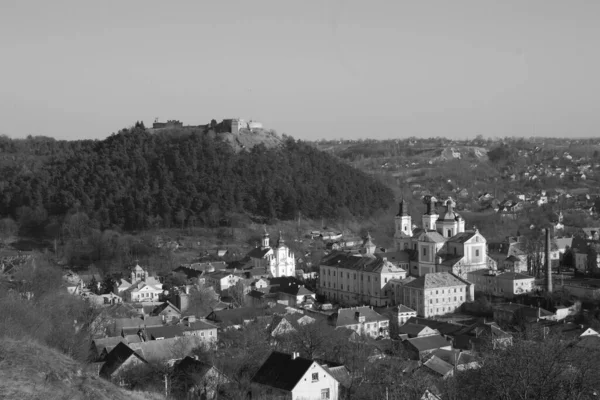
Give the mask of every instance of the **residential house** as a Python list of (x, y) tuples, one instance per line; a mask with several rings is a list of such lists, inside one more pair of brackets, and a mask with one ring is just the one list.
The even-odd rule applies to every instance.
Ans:
[(214, 366), (200, 361), (197, 356), (188, 356), (174, 364), (171, 385), (179, 388), (189, 396), (196, 396), (200, 399), (214, 399), (218, 398), (219, 390), (229, 383), (230, 379)]
[(405, 324), (411, 317), (416, 317), (418, 313), (414, 310), (401, 304), (393, 308), (391, 315), (392, 315), (391, 322), (394, 327), (399, 327)]
[(119, 335), (123, 336), (131, 334), (137, 334), (138, 330), (143, 327), (159, 327), (165, 324), (162, 317), (152, 317), (140, 316), (142, 317), (118, 318), (114, 319), (107, 329), (109, 336), (115, 336)]
[(292, 314), (287, 314), (283, 316), (277, 315), (273, 316), (272, 322), (267, 329), (272, 337), (277, 337), (296, 331), (300, 327), (311, 324), (315, 323), (317, 319), (307, 315), (302, 314), (304, 313), (294, 313)]
[(453, 343), (456, 348), (467, 350), (475, 350), (479, 351), (483, 348), (487, 347), (495, 349), (498, 348), (503, 348), (512, 345), (512, 335), (504, 331), (494, 322), (477, 322), (466, 327), (453, 334)]
[(439, 358), (455, 367), (457, 371), (462, 371), (472, 369), (476, 369), (481, 367), (481, 365), (473, 355), (468, 352), (463, 351), (456, 349), (450, 350), (442, 349), (438, 349), (431, 352), (431, 354)]
[(405, 285), (403, 295), (403, 304), (417, 311), (418, 315), (428, 317), (445, 314), (456, 311), (463, 303), (474, 299), (474, 288), (472, 284), (465, 280), (447, 272), (441, 272), (437, 273), (428, 273)]
[(492, 270), (480, 270), (470, 272), (467, 279), (474, 284), (477, 291), (493, 296), (507, 298), (511, 299), (518, 295), (528, 293), (533, 291), (535, 278), (531, 276), (519, 273), (511, 272), (500, 272)]
[(156, 307), (152, 310), (151, 315), (160, 317), (164, 318), (165, 322), (170, 322), (181, 319), (181, 311), (174, 305), (169, 301), (165, 301)]
[(453, 337), (457, 333), (467, 326), (465, 325), (452, 322), (440, 321), (431, 319), (415, 317), (412, 317), (406, 322), (420, 325), (424, 325), (441, 333), (441, 335)]
[(99, 373), (101, 377), (112, 381), (121, 382), (120, 376), (125, 372), (133, 367), (143, 364), (148, 362), (143, 357), (132, 349), (127, 345), (123, 343), (118, 343), (107, 355)]
[(217, 293), (221, 294), (227, 290), (231, 287), (235, 286), (242, 278), (227, 271), (214, 271), (216, 272), (209, 273), (205, 275), (205, 285), (208, 287), (212, 287), (215, 291)]
[(518, 324), (522, 322), (535, 322), (541, 320), (551, 320), (555, 319), (555, 315), (551, 312), (541, 308), (512, 303), (493, 304), (493, 318), (495, 322), (502, 326), (508, 326)]
[(293, 400), (316, 399), (322, 399), (339, 400), (340, 384), (323, 366), (313, 360), (301, 357), (298, 353), (288, 354), (273, 351), (251, 380), (254, 385), (252, 398), (283, 398)]
[(407, 351), (409, 352), (411, 358), (417, 360), (423, 359), (426, 355), (438, 349), (452, 350), (452, 342), (441, 335), (431, 335), (429, 336), (410, 338), (403, 342)]
[(180, 323), (184, 336), (195, 336), (201, 338), (208, 347), (214, 347), (218, 340), (218, 330), (217, 326), (210, 323), (206, 320), (198, 319), (194, 316), (187, 316), (189, 317), (184, 317)]
[(172, 365), (175, 360), (178, 360), (190, 355), (193, 350), (204, 345), (204, 341), (200, 338), (195, 336), (181, 336), (183, 337), (167, 338), (169, 339), (144, 341), (137, 343), (130, 343), (129, 346), (148, 362), (158, 362)]
[(347, 328), (355, 331), (360, 334), (366, 335), (375, 338), (382, 336), (385, 337), (389, 336), (389, 319), (381, 315), (368, 306), (361, 307), (343, 308), (338, 309), (337, 313), (332, 316), (332, 319), (336, 328)]
[(251, 322), (257, 320), (267, 320), (267, 314), (265, 309), (250, 307), (241, 307), (243, 308), (232, 309), (228, 309), (217, 311), (213, 311), (205, 318), (209, 321), (217, 325), (219, 329), (227, 329), (232, 328), (239, 329)]
[(177, 325), (164, 325), (166, 326), (156, 327), (142, 328), (139, 333), (144, 335), (145, 340), (159, 340), (170, 339), (184, 336), (183, 331), (181, 327)]
[(422, 364), (424, 369), (435, 377), (443, 378), (444, 380), (454, 375), (454, 366), (451, 364), (434, 355), (429, 355), (426, 359)]
[(410, 323), (406, 323), (398, 328), (398, 333), (401, 335), (407, 335), (408, 338), (422, 337), (435, 335), (439, 335), (440, 332), (429, 327), (428, 326)]

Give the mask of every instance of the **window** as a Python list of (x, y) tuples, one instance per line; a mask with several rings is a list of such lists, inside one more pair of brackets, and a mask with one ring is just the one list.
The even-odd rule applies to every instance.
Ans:
[(423, 256), (427, 255), (426, 254), (426, 249), (427, 251), (426, 247), (423, 247)]
[(460, 301), (464, 300), (463, 299), (461, 295), (460, 297)]
[(389, 278), (385, 278), (385, 283), (387, 283), (388, 279)]
[(354, 273), (353, 277), (354, 275), (354, 279), (356, 279), (356, 273)]
[(430, 300), (430, 304), (434, 303), (433, 302), (431, 298)]
[(454, 301), (456, 302), (457, 301), (457, 297), (455, 295), (454, 297)]
[(449, 229), (447, 231), (447, 236), (450, 237), (452, 236), (452, 231), (453, 230)]
[(321, 399), (323, 400), (330, 399), (330, 389), (328, 388), (326, 389), (322, 389), (321, 392)]
[(476, 249), (475, 252), (475, 256), (478, 257), (479, 257), (479, 249)]
[(368, 282), (370, 282), (370, 276), (368, 276)]
[(457, 248), (456, 247), (452, 250), (454, 250), (454, 255), (457, 255)]
[(312, 382), (317, 382), (319, 380), (318, 375), (320, 374), (316, 373), (312, 373)]
[(347, 278), (349, 279), (350, 278), (350, 274), (348, 272), (347, 274)]

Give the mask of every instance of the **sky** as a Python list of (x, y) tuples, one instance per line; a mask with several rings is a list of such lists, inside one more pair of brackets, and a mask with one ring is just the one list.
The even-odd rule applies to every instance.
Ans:
[(432, 0), (428, 1), (380, 0), (218, 0), (161, 1), (1, 0), (0, 15), (0, 134), (16, 137), (41, 135), (64, 139), (101, 139), (142, 119), (148, 127), (155, 120), (177, 119), (189, 126), (234, 117), (260, 121), (267, 127), (303, 140), (376, 138), (377, 139), (437, 136), (456, 138), (523, 136), (581, 137), (600, 136), (600, 23), (600, 0)]

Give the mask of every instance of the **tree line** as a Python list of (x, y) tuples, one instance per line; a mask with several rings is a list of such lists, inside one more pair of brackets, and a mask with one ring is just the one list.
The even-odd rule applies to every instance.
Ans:
[(2, 175), (0, 182), (0, 215), (27, 221), (30, 231), (36, 231), (52, 217), (63, 216), (74, 210), (86, 213), (102, 229), (118, 227), (128, 230), (139, 230), (158, 227), (206, 225), (217, 226), (227, 222), (230, 213), (239, 212), (267, 219), (293, 219), (299, 215), (308, 218), (335, 217), (343, 209), (359, 217), (371, 215), (375, 210), (388, 207), (393, 197), (391, 191), (381, 183), (301, 141), (286, 137), (281, 147), (268, 149), (262, 144), (237, 153), (217, 135), (207, 133), (183, 135), (150, 134), (141, 123), (101, 141), (56, 141), (45, 138), (33, 138), (13, 142), (7, 138), (0, 139), (0, 168)]

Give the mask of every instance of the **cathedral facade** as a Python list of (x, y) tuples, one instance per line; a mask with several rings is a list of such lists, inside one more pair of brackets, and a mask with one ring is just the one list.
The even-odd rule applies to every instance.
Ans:
[(426, 207), (426, 211), (422, 217), (422, 227), (416, 227), (412, 225), (412, 219), (408, 211), (408, 207), (404, 200), (400, 202), (399, 211), (395, 218), (395, 231), (394, 240), (397, 251), (406, 251), (411, 254), (410, 275), (417, 276), (422, 276), (428, 273), (441, 272), (448, 272), (465, 279), (470, 272), (482, 269), (495, 269), (495, 262), (488, 257), (486, 240), (475, 227), (473, 230), (465, 230), (465, 220), (454, 210), (455, 204), (453, 200), (449, 199), (443, 203), (444, 209), (442, 214), (438, 214), (436, 208), (436, 199), (432, 196), (426, 196), (424, 200)]
[(268, 232), (265, 230), (260, 247), (257, 247), (250, 252), (249, 255), (253, 262), (253, 267), (258, 268), (263, 268), (273, 277), (295, 276), (295, 257), (286, 244), (280, 232), (276, 247), (270, 247), (270, 240)]

